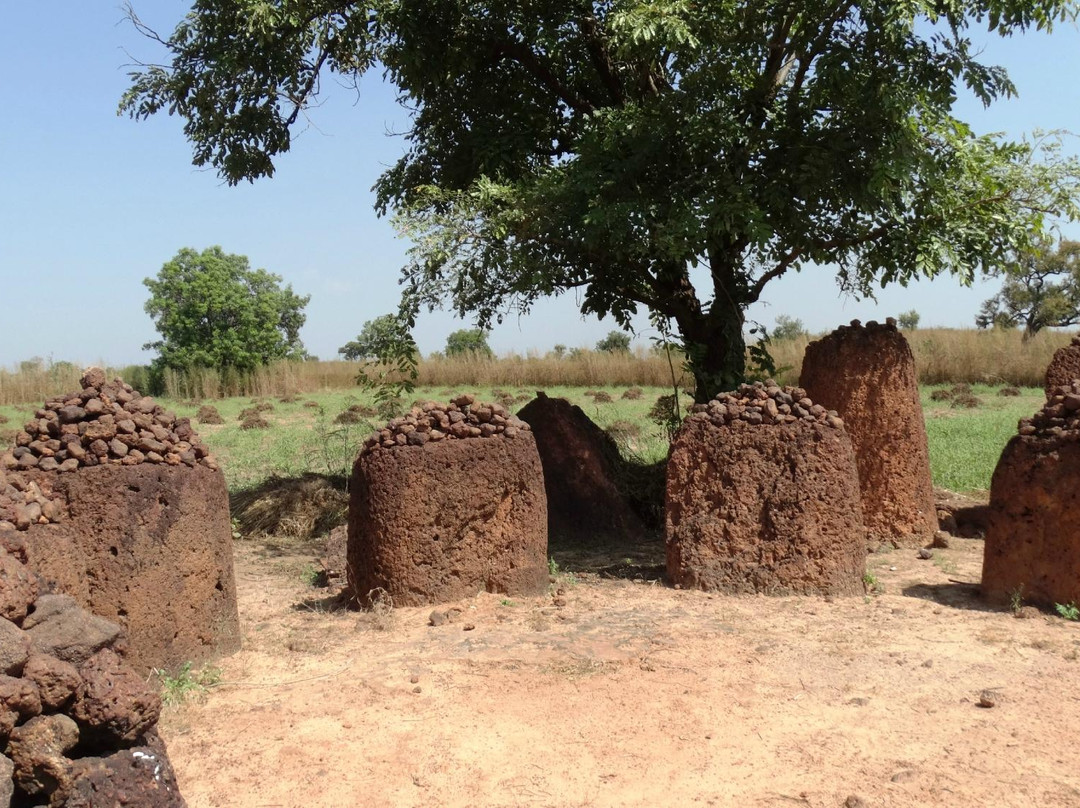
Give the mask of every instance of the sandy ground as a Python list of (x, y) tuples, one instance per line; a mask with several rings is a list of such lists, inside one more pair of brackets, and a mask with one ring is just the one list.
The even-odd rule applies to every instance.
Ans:
[[(430, 609), (400, 608), (387, 615), (333, 611), (303, 579), (314, 557), (300, 550), (243, 542), (237, 545), (237, 573), (245, 649), (220, 663), (224, 680), (198, 701), (167, 710), (161, 726), (189, 806), (615, 806), (632, 805), (845, 806), (1080, 806), (1080, 692), (1076, 687), (1080, 625), (1045, 615), (1026, 620), (982, 608), (971, 587), (949, 581), (978, 581), (983, 542), (956, 539), (930, 561), (917, 560), (913, 550), (885, 550), (867, 558), (883, 594), (844, 599), (726, 597), (672, 589), (652, 580), (658, 555), (626, 559), (602, 574), (557, 578), (548, 597), (511, 600), (487, 594), (454, 604), (463, 610), (457, 622), (429, 627)], [(985, 688), (996, 694), (996, 707), (977, 706)]]

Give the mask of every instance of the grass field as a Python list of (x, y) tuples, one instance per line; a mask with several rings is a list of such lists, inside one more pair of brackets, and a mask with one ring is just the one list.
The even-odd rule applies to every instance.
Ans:
[[(271, 426), (266, 429), (241, 429), (238, 415), (256, 400), (246, 397), (211, 401), (225, 420), (224, 426), (195, 425), (220, 460), (232, 492), (256, 486), (271, 476), (297, 477), (306, 472), (331, 475), (347, 475), (361, 442), (382, 421), (374, 416), (356, 424), (335, 424), (335, 417), (352, 405), (373, 405), (370, 395), (359, 389), (308, 394), (286, 404), (275, 398), (262, 398), (274, 407), (262, 414)], [(975, 385), (971, 393), (982, 402), (974, 409), (954, 408), (949, 401), (933, 401), (930, 394), (941, 387), (922, 387), (922, 397), (935, 485), (959, 492), (986, 490), (1003, 446), (1016, 430), (1017, 419), (1033, 414), (1044, 402), (1041, 389), (1025, 387), (1017, 398), (997, 395), (1000, 388)], [(666, 453), (666, 437), (663, 428), (648, 418), (657, 397), (668, 393), (662, 388), (644, 388), (640, 400), (622, 399), (625, 387), (591, 387), (587, 390), (610, 394), (611, 403), (596, 403), (584, 388), (550, 387), (545, 391), (552, 396), (562, 396), (581, 406), (592, 420), (615, 435), (626, 456), (648, 463), (663, 459)], [(33, 406), (0, 406), (0, 415), (9, 419), (0, 426), (0, 445), (8, 443), (17, 428), (33, 413)], [(492, 388), (418, 388), (413, 397), (418, 400), (447, 400), (452, 393), (471, 392), (484, 400), (495, 400)], [(162, 403), (179, 415), (195, 417), (199, 403), (162, 399)], [(517, 397), (532, 396), (533, 390), (516, 388), (500, 390)], [(524, 405), (521, 401), (509, 408), (515, 411)], [(689, 398), (683, 398), (683, 407), (691, 403)]]

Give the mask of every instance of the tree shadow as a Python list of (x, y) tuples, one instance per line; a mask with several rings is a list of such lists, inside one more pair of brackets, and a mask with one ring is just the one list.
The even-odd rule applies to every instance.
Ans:
[(602, 578), (651, 581), (664, 579), (666, 572), (666, 554), (663, 536), (655, 532), (651, 532), (642, 539), (629, 538), (624, 541), (608, 541), (586, 546), (578, 539), (551, 537), (549, 541), (548, 553), (561, 570), (577, 573), (592, 574)]
[(905, 596), (931, 601), (951, 608), (992, 613), (999, 613), (1004, 611), (1001, 607), (988, 602), (981, 597), (980, 585), (976, 583), (950, 582), (943, 584), (915, 584), (904, 588), (900, 591)]

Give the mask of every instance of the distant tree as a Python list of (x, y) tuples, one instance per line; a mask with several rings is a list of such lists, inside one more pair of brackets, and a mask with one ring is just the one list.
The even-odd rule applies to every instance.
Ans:
[(471, 356), (485, 358), (490, 358), (494, 356), (493, 352), (487, 342), (487, 333), (481, 329), (461, 329), (453, 332), (448, 336), (445, 351), (446, 357)]
[(387, 356), (403, 343), (410, 344), (415, 351), (415, 343), (407, 330), (403, 329), (398, 318), (393, 315), (382, 315), (364, 323), (360, 333), (357, 338), (338, 349), (338, 353), (345, 359), (351, 361), (378, 359)]
[(614, 353), (629, 353), (630, 349), (631, 338), (630, 334), (622, 331), (612, 330), (601, 340), (596, 345), (597, 352)]
[(565, 355), (567, 351), (567, 347), (562, 344), (556, 344), (553, 348), (552, 353), (556, 359), (562, 359)]
[(803, 323), (800, 319), (781, 314), (776, 317), (775, 326), (771, 334), (771, 339), (777, 342), (791, 340), (807, 335), (808, 333)]
[(1022, 324), (1028, 337), (1047, 327), (1064, 327), (1080, 323), (1080, 242), (1062, 240), (1053, 251), (1049, 242), (1044, 242), (1038, 250), (1021, 254), (992, 273), (1004, 277), (1002, 289), (997, 295), (984, 302), (975, 320), (978, 328), (997, 327), (1011, 328)]
[(227, 254), (217, 245), (200, 252), (186, 247), (163, 266), (156, 277), (143, 280), (151, 295), (144, 307), (162, 338), (143, 346), (159, 352), (153, 364), (155, 369), (198, 367), (227, 368), (250, 370), (274, 360), (286, 358), (302, 359), (306, 355), (298, 333), (306, 318), (303, 311), (310, 298), (297, 296), (289, 285), (280, 286), (282, 278), (263, 269), (251, 270), (247, 256)]
[(920, 314), (913, 309), (906, 312), (900, 313), (898, 317), (899, 326), (903, 330), (907, 331), (916, 330), (921, 319)]

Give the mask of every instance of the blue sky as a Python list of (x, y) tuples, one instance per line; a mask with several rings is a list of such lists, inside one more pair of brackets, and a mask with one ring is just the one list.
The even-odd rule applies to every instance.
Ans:
[[(116, 115), (117, 102), (127, 85), (127, 52), (149, 61), (161, 55), (125, 22), (119, 4), (70, 2), (8, 3), (0, 33), (0, 107), (5, 113), (0, 124), (0, 367), (34, 356), (79, 362), (133, 363), (153, 358), (140, 347), (157, 336), (142, 307), (147, 295), (142, 282), (185, 245), (199, 249), (216, 244), (284, 277), (298, 293), (312, 295), (302, 336), (311, 353), (333, 359), (337, 348), (354, 337), (367, 319), (396, 309), (398, 272), (408, 245), (397, 239), (389, 220), (375, 217), (370, 189), (377, 175), (401, 153), (403, 142), (385, 133), (403, 128), (404, 117), (379, 75), (367, 76), (358, 95), (334, 84), (272, 179), (230, 188), (212, 172), (194, 169), (180, 119), (161, 117), (140, 124)], [(986, 109), (964, 98), (958, 112), (981, 132), (1003, 131), (1017, 137), (1036, 128), (1080, 131), (1080, 33), (1070, 24), (1052, 34), (987, 40), (985, 59), (1008, 67), (1021, 96)], [(996, 281), (965, 289), (950, 277), (882, 291), (876, 303), (841, 297), (828, 269), (809, 269), (771, 284), (750, 316), (770, 326), (778, 314), (798, 317), (813, 331), (825, 330), (853, 318), (876, 319), (914, 308), (921, 313), (923, 326), (969, 327), (981, 301), (996, 291)], [(573, 295), (539, 305), (528, 318), (510, 318), (489, 339), (496, 352), (546, 350), (556, 343), (590, 346), (615, 325), (580, 316)], [(443, 348), (447, 333), (464, 325), (446, 312), (423, 316), (414, 335), (424, 353)], [(186, 3), (135, 0), (140, 16), (163, 34), (186, 12)], [(642, 316), (640, 341), (648, 336), (647, 320)]]

